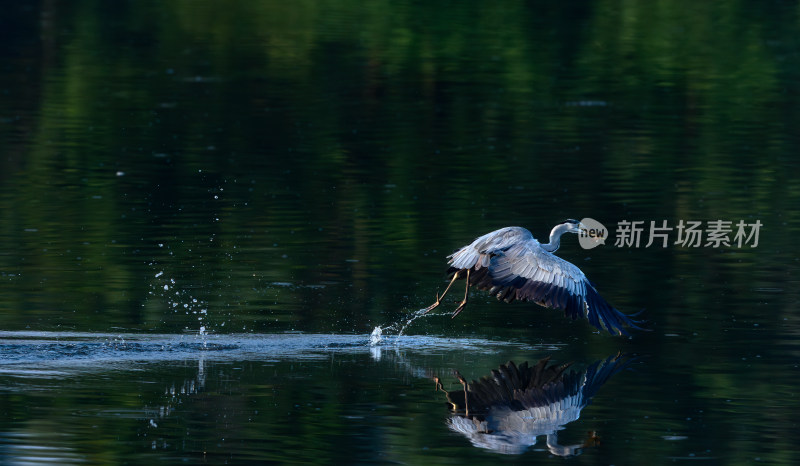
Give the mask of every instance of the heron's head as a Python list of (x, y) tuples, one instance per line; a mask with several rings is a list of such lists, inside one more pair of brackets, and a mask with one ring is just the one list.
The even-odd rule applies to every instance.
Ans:
[(581, 231), (586, 229), (585, 225), (583, 225), (580, 221), (573, 219), (568, 219), (561, 224), (567, 226), (566, 233), (572, 233), (577, 234)]

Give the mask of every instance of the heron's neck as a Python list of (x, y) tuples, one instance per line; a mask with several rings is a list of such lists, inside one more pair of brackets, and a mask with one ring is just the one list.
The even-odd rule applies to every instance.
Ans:
[(542, 249), (549, 252), (555, 252), (559, 248), (560, 244), (560, 237), (568, 231), (569, 226), (565, 224), (561, 224), (556, 226), (551, 230), (549, 239), (549, 243), (541, 245)]

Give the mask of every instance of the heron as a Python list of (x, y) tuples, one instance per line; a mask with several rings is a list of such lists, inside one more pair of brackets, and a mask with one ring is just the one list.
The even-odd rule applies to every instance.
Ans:
[(586, 446), (596, 446), (599, 439), (593, 431), (585, 442), (571, 445), (559, 445), (557, 433), (571, 423), (579, 419), (582, 411), (610, 378), (628, 367), (635, 360), (627, 355), (619, 354), (595, 362), (583, 371), (568, 370), (570, 363), (553, 365), (548, 356), (530, 367), (526, 361), (517, 366), (512, 360), (478, 380), (470, 383), (456, 370), (455, 374), (464, 390), (446, 391), (439, 378), (434, 378), (436, 389), (444, 392), (453, 413), (447, 424), (451, 430), (463, 434), (475, 446), (506, 454), (520, 454), (536, 443), (539, 436), (546, 436), (546, 445), (551, 454), (565, 457), (578, 455)]
[(539, 243), (526, 228), (515, 226), (498, 229), (482, 236), (448, 256), (450, 282), (442, 294), (436, 296), (436, 302), (420, 311), (425, 314), (436, 308), (458, 278), (466, 280), (464, 297), (451, 316), (455, 319), (467, 305), (470, 285), (485, 291), (503, 301), (532, 301), (545, 307), (564, 311), (565, 315), (573, 320), (584, 316), (595, 328), (619, 335), (629, 335), (625, 327), (640, 329), (634, 319), (611, 306), (597, 291), (594, 286), (577, 266), (553, 254), (559, 249), (561, 236), (566, 233), (578, 233), (586, 228), (580, 221), (570, 219), (552, 228), (547, 245)]

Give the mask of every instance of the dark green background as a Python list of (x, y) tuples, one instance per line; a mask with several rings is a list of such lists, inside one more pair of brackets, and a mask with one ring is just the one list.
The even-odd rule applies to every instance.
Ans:
[[(592, 362), (620, 350), (647, 355), (647, 377), (619, 384), (612, 395), (658, 412), (687, 411), (653, 430), (650, 441), (627, 446), (643, 458), (683, 457), (658, 436), (705, 412), (700, 431), (711, 453), (693, 445), (685, 450), (748, 465), (757, 457), (789, 463), (793, 458), (798, 371), (798, 249), (800, 190), (800, 5), (784, 1), (414, 2), (410, 1), (305, 1), (36, 2), (4, 6), (0, 19), (0, 329), (11, 330), (196, 333), (201, 324), (214, 334), (303, 332), (361, 334), (399, 321), (431, 301), (444, 284), (445, 255), (482, 234), (505, 225), (525, 225), (541, 240), (562, 219), (592, 217), (612, 228), (621, 220), (763, 222), (758, 248), (616, 248), (610, 244), (586, 252), (568, 237), (558, 254), (580, 266), (608, 300), (627, 313), (643, 308), (650, 332), (625, 340), (595, 334), (590, 326), (526, 304), (503, 305), (478, 293), (459, 319), (430, 318), (415, 322), (406, 332), (554, 344), (572, 348), (561, 357)], [(3, 384), (7, 407), (38, 403)], [(24, 414), (5, 409), (2, 430), (13, 433)], [(471, 374), (475, 378), (503, 361), (485, 358)], [(298, 435), (302, 445), (312, 444), (322, 434), (310, 429)], [(114, 393), (130, 397), (130, 385), (120, 375)], [(388, 374), (381, 383), (395, 391), (408, 387)], [(737, 409), (718, 410), (717, 400), (740, 400)], [(617, 438), (622, 445), (641, 427), (632, 425)], [(470, 445), (462, 445), (451, 457), (470, 456)], [(369, 455), (355, 452), (349, 460), (368, 462)], [(592, 452), (599, 464), (615, 460)], [(296, 375), (306, 381), (319, 367)], [(419, 453), (412, 441), (403, 451)], [(516, 358), (539, 359), (539, 352)]]

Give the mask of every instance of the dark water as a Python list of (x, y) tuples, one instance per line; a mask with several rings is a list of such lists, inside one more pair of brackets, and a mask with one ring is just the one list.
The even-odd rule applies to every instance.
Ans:
[[(0, 463), (371, 463), (450, 464), (529, 461), (561, 463), (565, 451), (593, 464), (630, 464), (696, 461), (717, 464), (795, 464), (800, 346), (798, 277), (800, 220), (800, 24), (797, 5), (789, 2), (473, 2), (42, 2), (6, 6), (0, 18), (0, 386)], [(506, 225), (525, 225), (541, 240), (563, 218), (597, 218), (613, 233), (623, 221), (645, 221), (640, 247), (607, 245), (585, 251), (574, 237), (565, 237), (558, 255), (580, 266), (607, 299), (626, 313), (642, 309), (648, 331), (619, 339), (529, 303), (505, 304), (474, 291), (468, 308), (454, 321), (441, 311), (400, 327), (444, 287), (445, 255), (482, 234)], [(515, 439), (454, 431), (468, 414), (452, 412), (434, 377), (452, 397), (461, 389), (455, 370), (470, 383), (509, 361), (534, 363), (550, 355), (552, 365), (572, 363), (547, 402), (585, 397), (568, 422)], [(720, 220), (751, 225), (760, 222), (759, 244), (676, 246), (679, 222)], [(650, 221), (671, 227), (668, 247), (647, 246)], [(575, 449), (548, 448), (548, 436), (558, 429), (557, 444)], [(385, 338), (370, 345), (370, 333), (380, 325)]]

